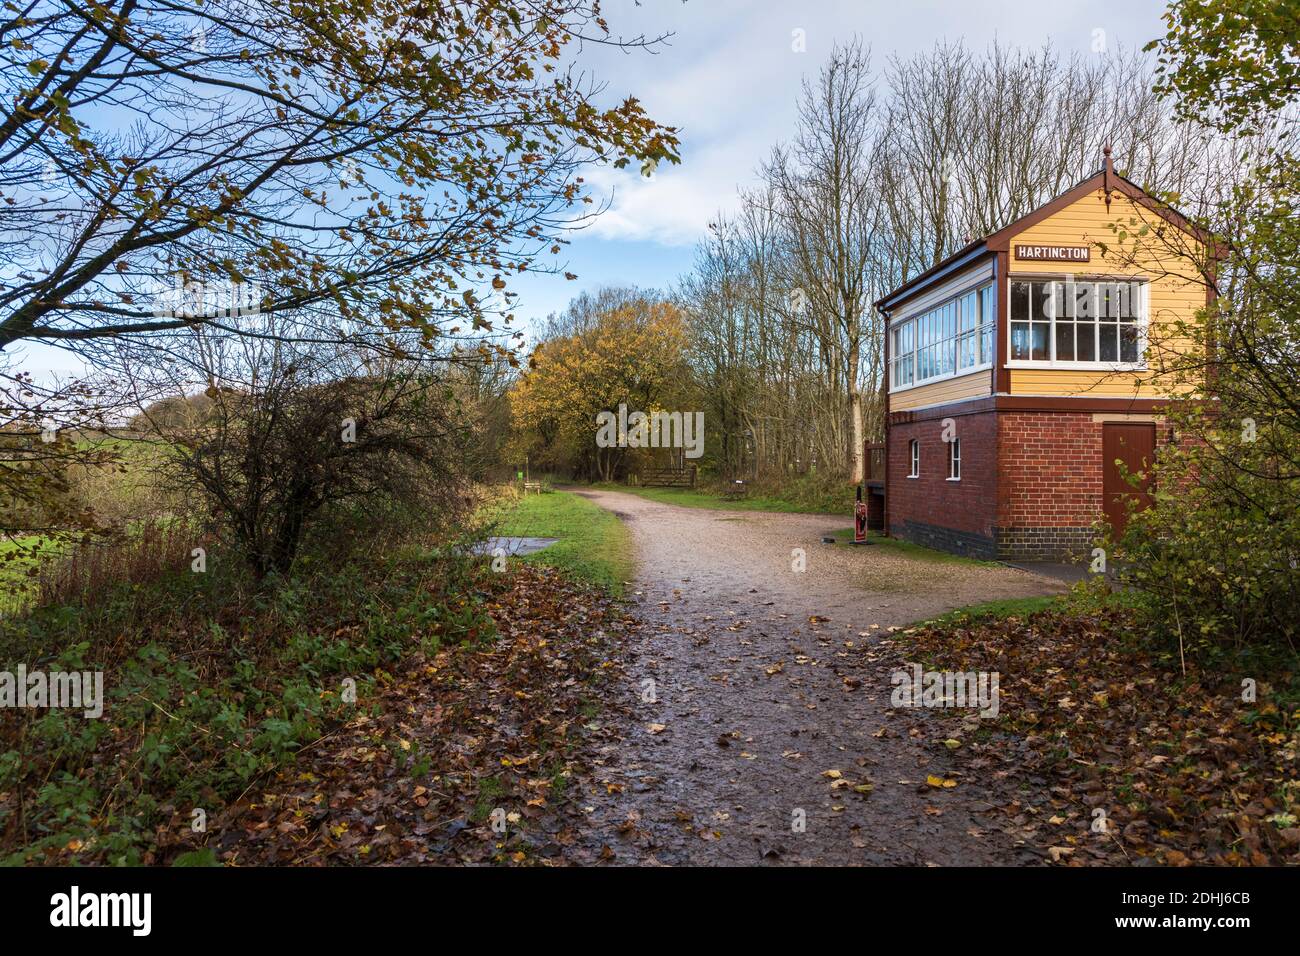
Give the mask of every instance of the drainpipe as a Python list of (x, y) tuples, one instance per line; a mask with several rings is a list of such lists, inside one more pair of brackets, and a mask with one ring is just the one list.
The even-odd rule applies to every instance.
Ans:
[(1112, 147), (1108, 144), (1103, 147), (1104, 162), (1103, 163), (1103, 185), (1106, 207), (1109, 212), (1111, 203), (1112, 183), (1112, 179), (1114, 175), (1113, 163), (1111, 158), (1112, 152)]

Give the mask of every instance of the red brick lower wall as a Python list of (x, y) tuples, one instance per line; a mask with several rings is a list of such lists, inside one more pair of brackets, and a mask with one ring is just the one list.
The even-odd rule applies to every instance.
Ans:
[[(954, 416), (951, 420), (955, 436), (961, 440), (961, 481), (948, 481), (948, 445), (943, 440), (944, 418), (890, 425), (888, 443), (886, 517), (890, 534), (920, 544), (974, 557), (991, 558), (997, 554), (996, 518), (996, 412)], [(909, 478), (909, 442), (915, 438), (920, 442), (920, 477)]]
[(1094, 534), (1092, 525), (1103, 512), (1102, 422), (1094, 422), (1092, 412), (1003, 412), (999, 413), (998, 454), (1000, 465), (997, 510), (999, 550), (1003, 557), (1052, 559), (1088, 551)]
[[(947, 459), (942, 417), (890, 426), (888, 456), (887, 517), (889, 533), (906, 540), (974, 557), (1055, 560), (1088, 552), (1093, 547), (1094, 523), (1103, 514), (1103, 424), (1089, 412), (1035, 412), (1003, 411), (952, 417), (956, 435), (962, 439), (962, 481), (947, 482)], [(914, 438), (921, 440), (921, 477), (908, 479), (909, 441)], [(1167, 441), (1167, 428), (1157, 426), (1157, 449)]]

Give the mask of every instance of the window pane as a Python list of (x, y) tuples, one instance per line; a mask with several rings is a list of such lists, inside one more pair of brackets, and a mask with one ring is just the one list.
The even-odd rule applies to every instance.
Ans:
[(1032, 320), (1041, 320), (1050, 318), (1053, 314), (1052, 291), (1054, 283), (1050, 282), (1034, 282), (1031, 296)]
[(1096, 329), (1095, 323), (1081, 321), (1076, 324), (1077, 331), (1076, 340), (1077, 345), (1076, 354), (1076, 361), (1096, 361), (1096, 345), (1095, 341)]
[(1083, 283), (1076, 286), (1075, 292), (1074, 313), (1076, 318), (1095, 319), (1095, 309), (1093, 301), (1095, 289), (1095, 283)]
[(1120, 317), (1121, 321), (1134, 322), (1138, 319), (1141, 311), (1142, 293), (1142, 285), (1137, 282), (1125, 284)]
[(1074, 361), (1074, 327), (1072, 323), (1058, 321), (1055, 327), (1056, 351), (1056, 361)]
[(1029, 283), (1018, 281), (1011, 283), (1010, 298), (1010, 309), (1012, 322), (1028, 320), (1029, 315)]
[(993, 330), (991, 326), (985, 326), (981, 334), (981, 341), (980, 360), (981, 364), (989, 364), (993, 359)]
[(1098, 288), (1098, 317), (1113, 320), (1118, 317), (1119, 311), (1116, 295), (1117, 295), (1116, 284), (1112, 282), (1102, 282), (1097, 284)]
[(1011, 327), (1010, 356), (1012, 360), (1026, 360), (1030, 359), (1029, 346), (1029, 322), (1013, 322)]
[(978, 352), (978, 340), (975, 332), (968, 332), (963, 334), (961, 341), (960, 363), (963, 368), (971, 368), (980, 363)]
[(1106, 362), (1114, 362), (1118, 360), (1118, 342), (1117, 338), (1118, 330), (1117, 325), (1102, 323), (1099, 328), (1100, 336), (1100, 360)]
[(1047, 361), (1049, 357), (1048, 324), (1035, 322), (1031, 327), (1031, 344), (1032, 350), (1031, 359), (1035, 361)]
[(1136, 324), (1121, 324), (1120, 333), (1120, 360), (1124, 362), (1138, 362), (1138, 330)]

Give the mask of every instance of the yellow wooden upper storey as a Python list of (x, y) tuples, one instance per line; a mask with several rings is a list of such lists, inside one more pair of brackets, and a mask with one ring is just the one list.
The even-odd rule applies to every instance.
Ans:
[[(1080, 370), (1064, 367), (1010, 368), (1010, 394), (1022, 395), (1160, 398), (1169, 397), (1177, 388), (1162, 373), (1167, 369), (1168, 351), (1188, 348), (1188, 343), (1175, 337), (1173, 327), (1178, 319), (1190, 320), (1206, 303), (1206, 291), (1196, 264), (1205, 251), (1196, 239), (1123, 193), (1113, 191), (1108, 209), (1103, 189), (1069, 205), (1010, 238), (1009, 278), (1064, 275), (1144, 280), (1147, 288), (1147, 335), (1146, 370)], [(1090, 245), (1091, 262), (1021, 261), (1015, 254), (1019, 245)]]
[[(1104, 189), (1098, 188), (1010, 237), (1007, 276), (997, 276), (998, 283), (1050, 277), (1138, 280), (1145, 284), (1146, 353), (1140, 367), (1122, 367), (1117, 363), (1098, 368), (1008, 361), (1010, 394), (1026, 396), (1128, 398), (1165, 398), (1179, 391), (1166, 373), (1169, 352), (1188, 348), (1189, 342), (1174, 335), (1173, 326), (1180, 319), (1191, 319), (1206, 303), (1206, 288), (1198, 267), (1205, 250), (1193, 236), (1119, 190), (1112, 190), (1108, 206)], [(988, 367), (905, 388), (896, 388), (890, 378), (890, 411), (905, 411), (993, 395), (994, 371)], [(890, 316), (891, 329), (991, 275), (991, 257), (909, 299)], [(1086, 246), (1091, 249), (1089, 262), (1022, 260), (1015, 253), (1019, 245)], [(1000, 321), (1010, 335), (1009, 289)]]

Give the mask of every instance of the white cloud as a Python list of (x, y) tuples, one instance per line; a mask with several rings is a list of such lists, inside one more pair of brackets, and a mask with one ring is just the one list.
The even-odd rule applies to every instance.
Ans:
[(609, 198), (612, 190), (612, 206), (594, 221), (587, 234), (600, 238), (630, 241), (650, 241), (670, 246), (693, 244), (702, 238), (706, 227), (719, 210), (730, 211), (738, 206), (737, 188), (754, 180), (755, 157), (761, 154), (764, 144), (745, 142), (725, 144), (698, 151), (698, 156), (688, 156), (681, 166), (661, 168), (650, 180), (631, 170), (598, 170), (588, 177), (596, 195)]
[[(1160, 32), (1160, 0), (1100, 0), (1084, 9), (1002, 0), (869, 0), (835, 0), (795, 5), (785, 0), (692, 0), (686, 3), (661, 1), (635, 6), (628, 0), (606, 4), (609, 23), (622, 34), (673, 32), (673, 38), (655, 54), (614, 52), (606, 48), (587, 48), (583, 57), (596, 76), (608, 81), (611, 98), (636, 95), (654, 120), (681, 128), (683, 164), (678, 167), (662, 167), (651, 181), (632, 170), (592, 169), (587, 178), (599, 195), (613, 194), (613, 205), (586, 233), (597, 238), (685, 245), (698, 241), (715, 212), (737, 208), (737, 189), (755, 183), (755, 170), (776, 143), (792, 135), (802, 78), (814, 76), (835, 44), (857, 35), (871, 46), (878, 71), (891, 54), (907, 55), (930, 47), (936, 42), (962, 40), (979, 51), (996, 39), (1005, 44), (1037, 47), (1050, 39), (1061, 52), (1089, 50), (1094, 29), (1105, 29), (1110, 37), (1136, 46)], [(806, 53), (791, 50), (791, 31), (805, 31)]]

